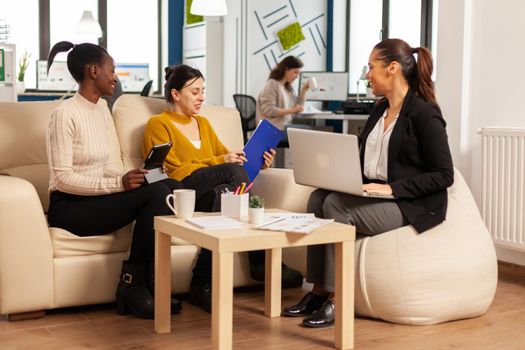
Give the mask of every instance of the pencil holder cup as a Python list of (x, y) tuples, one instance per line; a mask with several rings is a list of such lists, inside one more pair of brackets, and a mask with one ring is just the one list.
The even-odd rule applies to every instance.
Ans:
[(238, 218), (243, 217), (248, 215), (248, 207), (249, 195), (250, 194), (246, 193), (241, 195), (225, 194), (221, 194), (221, 215), (229, 217), (233, 217)]

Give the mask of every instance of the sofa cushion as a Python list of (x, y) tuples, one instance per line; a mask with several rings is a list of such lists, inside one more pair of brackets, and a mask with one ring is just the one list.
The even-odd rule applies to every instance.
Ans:
[[(49, 230), (54, 252), (54, 258), (58, 258), (87, 255), (115, 253), (116, 252), (125, 252), (129, 251), (131, 242), (132, 230), (133, 225), (131, 224), (118, 230), (111, 234), (96, 236), (89, 236), (81, 237), (60, 228), (50, 227)], [(172, 245), (188, 245), (189, 243), (181, 239), (172, 237), (171, 241)]]
[(49, 230), (54, 252), (54, 258), (99, 254), (121, 252), (127, 252), (130, 248), (132, 224), (130, 224), (118, 230), (111, 234), (107, 234), (98, 236), (89, 236), (81, 237), (60, 228), (50, 227)]

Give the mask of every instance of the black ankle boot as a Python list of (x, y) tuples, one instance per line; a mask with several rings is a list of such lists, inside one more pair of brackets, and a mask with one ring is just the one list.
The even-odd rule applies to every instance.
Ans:
[(133, 264), (128, 261), (123, 261), (122, 270), (119, 283), (117, 288), (116, 295), (117, 312), (122, 315), (128, 314), (130, 312), (139, 318), (154, 319), (154, 300), (152, 295), (147, 286), (145, 277), (146, 273), (146, 266), (139, 264)]
[(212, 305), (212, 296), (211, 285), (208, 283), (200, 283), (196, 284), (192, 284), (190, 287), (189, 297), (188, 302), (201, 308), (206, 312), (211, 313)]
[[(151, 294), (154, 299), (155, 293), (155, 266), (154, 261), (152, 261), (148, 264), (147, 277), (147, 284)], [(181, 312), (182, 306), (181, 301), (173, 297), (171, 297), (171, 314), (177, 314)]]

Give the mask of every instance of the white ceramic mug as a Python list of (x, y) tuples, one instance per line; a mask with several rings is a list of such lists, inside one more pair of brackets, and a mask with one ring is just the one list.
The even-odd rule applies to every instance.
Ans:
[[(179, 190), (174, 190), (172, 194), (169, 194), (166, 198), (166, 202), (169, 208), (173, 211), (174, 215), (178, 218), (187, 219), (192, 217), (194, 211), (195, 205), (195, 190), (191, 189), (177, 189)], [(173, 199), (173, 207), (172, 205), (170, 199)]]
[(315, 77), (310, 77), (309, 81), (309, 85), (311, 90), (315, 91), (318, 87), (317, 81)]

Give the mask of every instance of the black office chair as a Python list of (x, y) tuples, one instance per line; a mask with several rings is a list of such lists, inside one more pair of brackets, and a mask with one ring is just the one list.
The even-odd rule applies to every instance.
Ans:
[(140, 94), (142, 96), (149, 96), (153, 81), (151, 80), (147, 82), (143, 88), (143, 89)]
[(248, 132), (255, 130), (256, 126), (256, 102), (255, 98), (249, 95), (241, 94), (234, 94), (233, 97), (236, 107), (240, 113), (243, 133), (244, 141), (246, 143), (248, 139)]

